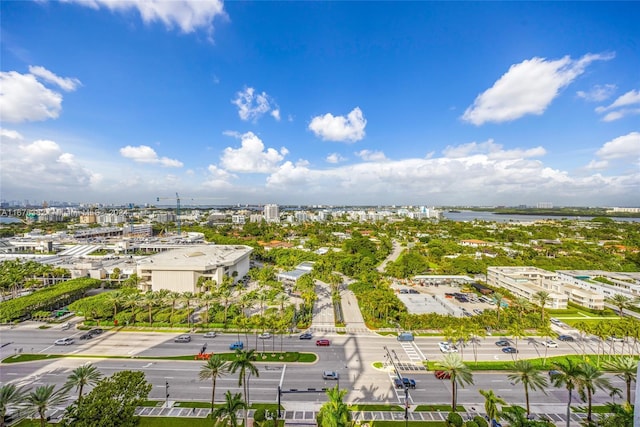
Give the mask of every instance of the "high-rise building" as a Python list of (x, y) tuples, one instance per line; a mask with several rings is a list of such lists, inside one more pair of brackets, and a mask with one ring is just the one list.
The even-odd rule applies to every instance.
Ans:
[(279, 222), (280, 220), (279, 209), (278, 205), (274, 204), (265, 204), (263, 214), (266, 222)]

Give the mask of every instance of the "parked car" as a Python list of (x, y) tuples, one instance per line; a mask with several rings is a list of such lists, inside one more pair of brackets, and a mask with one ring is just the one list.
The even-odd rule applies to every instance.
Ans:
[(208, 331), (210, 332), (206, 332), (203, 336), (205, 338), (215, 338), (217, 336), (217, 332), (213, 331)]
[(507, 340), (500, 340), (495, 343), (497, 346), (504, 347), (510, 346), (510, 342)]
[(442, 380), (446, 379), (450, 379), (451, 377), (450, 373), (445, 371), (439, 370), (433, 372), (436, 378)]
[(504, 347), (502, 348), (502, 352), (510, 354), (518, 353), (518, 350), (514, 347), (510, 347), (510, 346), (508, 347)]
[(54, 343), (56, 345), (70, 345), (74, 343), (74, 342), (73, 338), (67, 337), (69, 338), (64, 338), (56, 340)]
[(551, 340), (547, 340), (542, 342), (543, 345), (549, 348), (557, 348), (558, 346), (558, 345), (555, 341)]
[(320, 340), (316, 340), (316, 346), (328, 346), (330, 345), (330, 341), (327, 339), (318, 339)]
[(560, 335), (559, 337), (558, 335), (558, 340), (566, 342), (570, 342), (574, 341), (574, 338), (572, 336), (568, 335)]
[(263, 339), (268, 339), (272, 338), (272, 334), (268, 332), (264, 332), (259, 335), (258, 338)]
[(235, 342), (230, 344), (229, 349), (231, 350), (235, 350), (239, 349), (242, 350), (244, 346), (243, 342), (241, 341), (237, 341)]
[(302, 333), (299, 337), (300, 340), (311, 340), (313, 336), (312, 333), (308, 332), (304, 332), (306, 333)]
[(337, 372), (333, 371), (323, 371), (322, 375), (323, 379), (328, 380), (337, 380), (339, 379), (339, 375)]
[(615, 336), (611, 336), (607, 338), (607, 341), (618, 342), (624, 342), (624, 338), (619, 337)]
[(190, 335), (184, 334), (182, 335), (180, 335), (174, 339), (174, 342), (179, 343), (187, 343), (191, 341), (191, 339)]

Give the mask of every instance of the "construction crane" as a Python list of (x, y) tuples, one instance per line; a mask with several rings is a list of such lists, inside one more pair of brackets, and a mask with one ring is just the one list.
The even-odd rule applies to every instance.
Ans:
[[(176, 191), (175, 198), (171, 197), (157, 197), (157, 201), (166, 200), (176, 200), (176, 216), (177, 234), (181, 236), (181, 220), (180, 218), (181, 200), (179, 195)], [(191, 198), (193, 197), (186, 197), (190, 200), (202, 199), (217, 200), (225, 198), (211, 198), (207, 197), (203, 198), (197, 197)]]

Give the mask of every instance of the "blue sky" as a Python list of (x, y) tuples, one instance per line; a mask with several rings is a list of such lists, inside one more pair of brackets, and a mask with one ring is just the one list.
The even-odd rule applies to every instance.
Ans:
[(534, 205), (539, 202), (586, 206), (640, 206), (640, 2), (269, 2), (68, 0), (64, 1), (1, 1), (0, 70), (1, 199), (8, 200), (61, 200), (85, 203), (155, 203), (157, 197), (180, 194), (185, 204), (225, 204)]

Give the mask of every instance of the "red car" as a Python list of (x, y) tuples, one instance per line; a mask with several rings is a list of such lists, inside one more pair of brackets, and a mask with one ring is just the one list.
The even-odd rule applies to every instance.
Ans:
[(330, 341), (327, 339), (320, 339), (316, 341), (316, 346), (328, 346), (330, 345)]
[(450, 373), (446, 372), (447, 371), (437, 370), (439, 371), (435, 371), (434, 374), (436, 378), (442, 380), (451, 378)]

